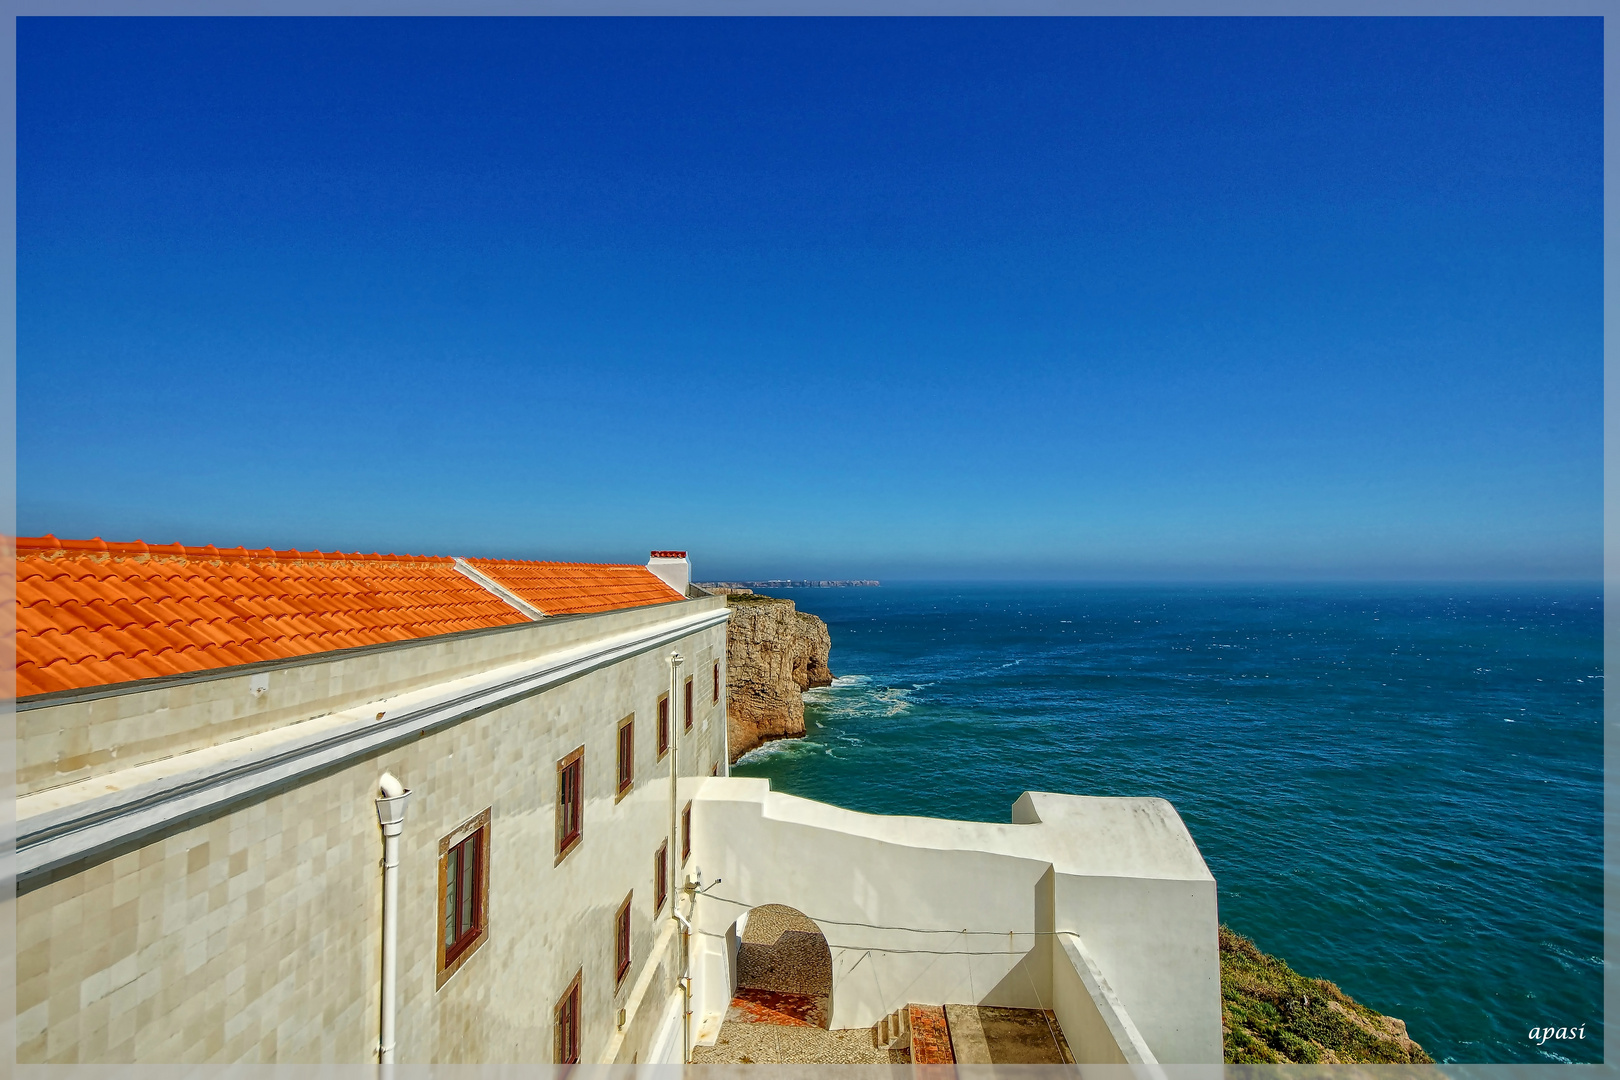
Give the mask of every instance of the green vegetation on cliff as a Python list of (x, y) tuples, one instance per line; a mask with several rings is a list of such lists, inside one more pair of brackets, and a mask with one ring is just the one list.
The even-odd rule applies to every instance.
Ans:
[(1404, 1021), (1382, 1015), (1354, 1001), (1329, 981), (1302, 977), (1279, 958), (1261, 953), (1254, 943), (1223, 926), (1219, 928), (1225, 1057), (1227, 1063), (1428, 1063), (1433, 1060), (1407, 1035)]

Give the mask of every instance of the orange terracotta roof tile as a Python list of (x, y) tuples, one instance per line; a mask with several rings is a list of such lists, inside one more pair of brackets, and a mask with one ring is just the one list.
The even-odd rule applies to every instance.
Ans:
[(17, 694), (22, 696), (244, 664), (526, 621), (508, 605), (455, 571), (452, 559), (300, 552), (253, 552), (95, 541), (63, 541), (48, 537), (17, 540)]
[[(17, 539), (17, 696), (85, 688), (524, 622), (526, 617), (455, 569), (452, 558), (235, 549), (60, 539), (50, 536)], [(597, 612), (684, 599), (643, 566), (472, 559), (470, 564), (549, 615)]]
[(685, 598), (642, 565), (561, 563), (512, 560), (468, 559), (470, 565), (549, 615), (590, 613), (681, 600)]

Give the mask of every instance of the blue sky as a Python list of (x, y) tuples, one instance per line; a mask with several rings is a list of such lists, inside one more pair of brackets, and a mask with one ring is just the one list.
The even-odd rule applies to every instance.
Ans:
[(1195, 20), (139, 20), (18, 20), (18, 531), (155, 542), (637, 561), (651, 548), (687, 547), (699, 578), (801, 576), (908, 578), (1598, 578), (1601, 552), (1601, 24), (1597, 19)]

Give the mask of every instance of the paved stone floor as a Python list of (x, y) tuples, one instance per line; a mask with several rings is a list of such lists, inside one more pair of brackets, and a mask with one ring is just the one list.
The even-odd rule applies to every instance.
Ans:
[(830, 996), (832, 977), (830, 948), (817, 925), (793, 909), (768, 904), (752, 911), (739, 944), (737, 963), (737, 983), (739, 987), (816, 996)]
[[(902, 1064), (914, 1062), (911, 1049), (887, 1050), (877, 1048), (872, 1028), (831, 1029), (831, 951), (816, 924), (792, 908), (769, 904), (751, 912), (738, 947), (738, 988), (718, 1032), (715, 1045), (694, 1047), (694, 1064)], [(1074, 1059), (1051, 1011), (967, 1005), (911, 1006), (910, 1016), (917, 1063), (1004, 1064), (1064, 1064)]]
[(759, 906), (751, 910), (742, 938), (743, 943), (773, 944), (784, 931), (795, 931), (819, 935), (821, 931), (816, 923), (795, 909), (782, 905), (771, 904)]
[(694, 1047), (692, 1059), (694, 1064), (904, 1064), (910, 1061), (909, 1051), (901, 1050), (881, 1050), (875, 1046), (871, 1028), (829, 1030), (824, 1028), (766, 1023), (739, 1023), (728, 1020), (722, 1027), (715, 1047)]
[(954, 1059), (957, 1064), (1066, 1064), (1074, 1060), (1054, 1014), (1049, 1010), (999, 1008), (986, 1006), (948, 1004), (944, 1007)]
[(726, 1015), (725, 1020), (741, 1023), (772, 1023), (790, 1026), (830, 1028), (830, 1017), (827, 1013), (828, 1000), (825, 996), (787, 993), (739, 986)]
[(902, 1064), (911, 1061), (909, 1052), (877, 1049), (871, 1028), (830, 1030), (831, 955), (817, 924), (790, 908), (770, 904), (751, 911), (738, 950), (738, 988), (713, 1047), (694, 1047), (692, 1062), (706, 1064)]

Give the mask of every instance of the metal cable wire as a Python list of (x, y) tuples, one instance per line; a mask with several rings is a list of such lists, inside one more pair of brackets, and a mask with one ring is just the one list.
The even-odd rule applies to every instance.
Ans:
[[(866, 923), (818, 917), (795, 908), (794, 910), (819, 925), (828, 925), (931, 934), (949, 934), (979, 936), (1053, 936), (1075, 932), (1062, 930), (981, 930), (942, 928), (923, 928)], [(713, 893), (703, 895), (750, 910), (759, 906)], [(976, 953), (973, 955), (995, 955), (999, 953)]]

